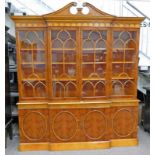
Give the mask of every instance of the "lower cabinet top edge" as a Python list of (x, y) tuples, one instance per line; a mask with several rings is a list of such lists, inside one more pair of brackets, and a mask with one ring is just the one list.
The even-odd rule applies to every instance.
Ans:
[(106, 101), (94, 102), (53, 102), (55, 103), (49, 102), (50, 103), (46, 102), (42, 103), (37, 102), (25, 103), (21, 103), (21, 102), (16, 105), (18, 105), (18, 109), (45, 109), (66, 108), (108, 108), (118, 106), (138, 106), (138, 100), (122, 100), (116, 101), (108, 100), (105, 102)]

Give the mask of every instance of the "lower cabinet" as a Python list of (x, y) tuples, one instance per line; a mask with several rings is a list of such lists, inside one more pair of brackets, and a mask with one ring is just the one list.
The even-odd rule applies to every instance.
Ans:
[(137, 134), (138, 112), (138, 106), (111, 106), (113, 107), (88, 108), (90, 107), (84, 108), (56, 108), (34, 109), (19, 109), (19, 113), (20, 139), (21, 150), (23, 149), (22, 144), (24, 145), (25, 143), (34, 144), (36, 145), (38, 142), (39, 146), (41, 143), (51, 145), (51, 151), (54, 144), (71, 144), (75, 143), (80, 144), (86, 143), (88, 144), (92, 142), (109, 142), (108, 147), (115, 146), (110, 143), (116, 140), (116, 145), (122, 141), (120, 140), (124, 141), (119, 145), (130, 145), (128, 141), (129, 139), (132, 145), (131, 141), (133, 138), (133, 145), (137, 145)]
[(64, 142), (78, 142), (97, 141), (105, 141), (109, 140), (110, 130), (110, 112), (108, 108), (96, 109), (88, 109), (90, 108), (84, 109), (79, 109), (81, 108), (77, 109), (62, 109), (64, 110), (56, 109), (50, 109), (49, 115), (50, 125), (50, 141), (54, 143), (55, 142), (59, 142), (57, 143)]

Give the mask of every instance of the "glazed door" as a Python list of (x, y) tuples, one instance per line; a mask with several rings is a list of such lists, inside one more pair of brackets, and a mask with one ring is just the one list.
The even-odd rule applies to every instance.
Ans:
[(78, 83), (79, 79), (78, 72), (78, 42), (77, 29), (73, 28), (74, 29), (68, 28), (56, 28), (58, 29), (54, 29), (50, 30), (50, 56), (51, 61), (50, 59), (51, 76), (50, 74), (51, 79), (50, 84), (51, 82), (51, 89), (52, 99), (74, 99), (78, 98), (79, 94), (78, 93)]
[(123, 31), (115, 30), (117, 31), (113, 31), (113, 36), (112, 55), (112, 96), (114, 97), (118, 97), (122, 96), (127, 97), (136, 97), (136, 93), (137, 81), (136, 79), (137, 75), (137, 66), (138, 62), (137, 61), (138, 57), (137, 55), (138, 51), (138, 47), (136, 37), (137, 39), (137, 35), (136, 31)]
[(22, 31), (17, 31), (17, 44), (19, 45), (17, 51), (18, 49), (18, 64), (19, 74), (18, 72), (19, 83), (20, 95), (22, 99), (45, 99), (47, 96), (47, 66), (46, 61), (47, 63), (46, 54), (46, 40), (45, 31), (43, 30), (20, 30)]
[(81, 94), (82, 98), (102, 98), (106, 97), (106, 88), (107, 68), (107, 50), (107, 30), (89, 29), (84, 29), (82, 30), (81, 57)]

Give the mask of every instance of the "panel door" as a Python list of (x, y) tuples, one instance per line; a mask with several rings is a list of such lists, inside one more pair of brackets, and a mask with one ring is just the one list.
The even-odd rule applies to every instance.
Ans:
[(49, 120), (48, 113), (48, 109), (19, 109), (19, 120), (20, 138), (20, 142), (23, 143), (28, 143), (43, 142), (47, 142), (49, 141), (49, 137), (50, 133), (49, 134), (49, 129), (48, 118)]
[(107, 59), (107, 30), (103, 30), (93, 29), (94, 28), (86, 30), (87, 29), (83, 29), (82, 31), (81, 56), (81, 73), (82, 78), (81, 85), (81, 94), (82, 98), (104, 98), (106, 95), (106, 77), (107, 71), (106, 73), (107, 67), (106, 63)]
[(78, 97), (79, 96), (78, 91), (78, 54), (77, 31), (76, 29), (64, 28), (59, 28), (55, 29), (52, 29), (50, 32), (51, 41), (50, 44), (50, 53), (51, 57), (50, 64), (51, 74), (50, 76), (52, 80), (51, 79), (52, 98), (55, 99), (60, 99), (67, 98), (74, 99)]
[(130, 31), (124, 30), (126, 31), (121, 31), (117, 30), (119, 31), (113, 31), (113, 35), (112, 52), (112, 96), (114, 97), (118, 97), (122, 96), (127, 97), (132, 97), (136, 96), (136, 86), (137, 68), (137, 63), (138, 59), (137, 55), (138, 51), (137, 39), (137, 35), (136, 31)]
[(44, 30), (21, 30), (23, 31), (18, 31), (18, 58), (19, 78), (19, 84), (20, 88), (21, 98), (26, 99), (36, 99), (34, 98), (45, 99), (47, 96), (47, 66), (46, 61), (47, 63), (46, 54), (46, 43), (45, 34)]
[(49, 119), (50, 135), (50, 142), (56, 143), (73, 142), (78, 142), (99, 141), (105, 141), (109, 140), (110, 134), (109, 136), (110, 130), (110, 122), (109, 124), (110, 118), (110, 112), (108, 108), (64, 108), (62, 109), (58, 108), (52, 109), (51, 107), (49, 114)]

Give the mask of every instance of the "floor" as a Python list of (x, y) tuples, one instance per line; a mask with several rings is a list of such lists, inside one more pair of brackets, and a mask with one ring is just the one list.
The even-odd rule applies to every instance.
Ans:
[(14, 137), (13, 140), (8, 140), (7, 145), (7, 147), (5, 151), (6, 155), (41, 155), (102, 155), (100, 154), (107, 155), (150, 155), (150, 136), (148, 132), (144, 132), (144, 131), (141, 127), (139, 130), (139, 145), (134, 147), (121, 147), (108, 149), (96, 150), (91, 150), (73, 151), (56, 151), (52, 152), (46, 151), (34, 151), (20, 152), (17, 150), (18, 142), (19, 137), (17, 136)]

